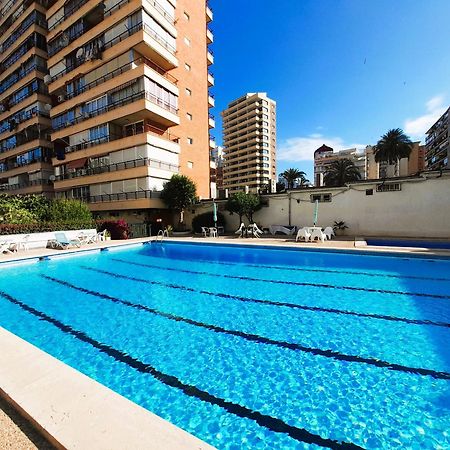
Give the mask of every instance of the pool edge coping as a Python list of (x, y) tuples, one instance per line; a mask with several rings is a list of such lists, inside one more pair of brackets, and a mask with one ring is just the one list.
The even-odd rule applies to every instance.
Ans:
[(212, 446), (119, 394), (40, 349), (4, 328), (0, 326), (0, 395), (54, 446), (59, 449), (94, 448), (98, 450), (117, 450), (136, 448), (178, 450), (178, 449), (213, 450)]

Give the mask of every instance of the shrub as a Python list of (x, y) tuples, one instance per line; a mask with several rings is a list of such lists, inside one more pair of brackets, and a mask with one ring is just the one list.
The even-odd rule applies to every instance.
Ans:
[(92, 221), (92, 214), (87, 204), (79, 200), (71, 199), (59, 199), (51, 202), (48, 211), (49, 221), (54, 222), (67, 222), (73, 220), (83, 222)]
[(91, 221), (87, 222), (43, 222), (39, 223), (19, 224), (0, 224), (0, 235), (19, 234), (26, 234), (44, 232), (49, 232), (62, 230), (66, 230), (89, 229), (95, 228), (95, 224)]
[(128, 239), (130, 235), (130, 229), (128, 223), (122, 219), (116, 220), (118, 221), (112, 220), (106, 220), (102, 221), (102, 220), (97, 221), (97, 227), (98, 231), (108, 230), (113, 240), (119, 240)]
[[(195, 233), (201, 233), (201, 227), (214, 227), (215, 225), (214, 221), (213, 212), (207, 212), (201, 214), (194, 217), (192, 221), (192, 226)], [(217, 226), (225, 226), (225, 220), (223, 215), (219, 211), (217, 214)]]

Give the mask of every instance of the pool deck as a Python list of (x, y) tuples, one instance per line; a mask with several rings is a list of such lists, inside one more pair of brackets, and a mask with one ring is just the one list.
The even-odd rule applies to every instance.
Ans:
[[(0, 328), (0, 449), (60, 448), (79, 449), (89, 448), (115, 450), (144, 448), (149, 450), (194, 449), (213, 449), (209, 445), (107, 388), (4, 329)], [(164, 238), (169, 241), (177, 242), (274, 246), (280, 248), (356, 251), (369, 254), (386, 253), (425, 257), (450, 257), (450, 251), (421, 248), (367, 246), (364, 238), (342, 237), (323, 243), (311, 243), (297, 242), (291, 237), (265, 236), (260, 239), (240, 238), (233, 236), (223, 236), (218, 238), (191, 237)], [(118, 246), (140, 244), (156, 238), (142, 238), (125, 241), (110, 241), (67, 250), (39, 249), (0, 255), (0, 263), (62, 255)]]

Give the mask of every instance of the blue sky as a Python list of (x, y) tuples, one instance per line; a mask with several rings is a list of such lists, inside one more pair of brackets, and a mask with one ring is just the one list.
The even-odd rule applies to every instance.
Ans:
[(216, 82), (213, 91), (216, 101), (215, 114), (217, 127), (214, 133), (219, 144), (222, 140), (220, 113), (228, 103), (247, 92), (264, 91), (277, 101), (278, 161), (278, 173), (289, 167), (296, 167), (306, 171), (312, 180), (312, 152), (323, 143), (332, 146), (335, 150), (374, 143), (390, 128), (402, 127), (413, 140), (421, 140), (428, 126), (450, 105), (450, 0), (278, 0), (211, 0), (214, 17), (211, 27), (214, 33), (215, 42), (212, 47), (216, 61), (212, 68)]

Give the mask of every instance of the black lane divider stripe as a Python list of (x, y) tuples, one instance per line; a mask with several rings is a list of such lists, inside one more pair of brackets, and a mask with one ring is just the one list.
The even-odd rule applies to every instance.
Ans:
[(377, 359), (344, 354), (334, 351), (308, 347), (300, 344), (274, 340), (263, 336), (247, 333), (237, 330), (231, 330), (218, 326), (201, 322), (167, 313), (158, 310), (141, 304), (135, 303), (105, 294), (74, 285), (66, 281), (61, 280), (45, 275), (41, 275), (43, 278), (90, 295), (111, 301), (114, 303), (121, 304), (178, 322), (183, 322), (198, 327), (207, 329), (218, 333), (240, 337), (246, 340), (260, 344), (264, 344), (271, 345), (287, 349), (330, 358), (340, 361), (363, 363), (382, 368), (421, 375), (430, 376), (439, 379), (450, 379), (450, 373), (436, 371), (429, 369), (410, 367), (392, 363)]
[(72, 336), (83, 342), (88, 344), (118, 361), (125, 364), (141, 373), (149, 374), (159, 381), (168, 386), (178, 389), (188, 396), (193, 397), (210, 404), (219, 406), (228, 412), (242, 418), (246, 418), (254, 421), (259, 425), (277, 433), (283, 433), (298, 441), (318, 445), (332, 449), (363, 449), (355, 444), (343, 442), (321, 437), (306, 430), (288, 424), (282, 420), (250, 409), (244, 406), (231, 402), (202, 390), (193, 385), (184, 383), (176, 377), (160, 371), (154, 367), (139, 360), (119, 350), (98, 341), (81, 331), (77, 330), (66, 324), (28, 305), (4, 292), (0, 291), (0, 296), (41, 320), (48, 322), (63, 332)]
[(111, 258), (112, 260), (123, 263), (137, 266), (162, 270), (187, 273), (199, 275), (204, 275), (232, 279), (237, 279), (247, 281), (267, 282), (268, 283), (288, 285), (298, 286), (317, 287), (329, 289), (360, 291), (387, 294), (393, 294), (405, 296), (415, 296), (444, 299), (450, 299), (450, 295), (418, 293), (409, 293), (405, 292), (379, 289), (348, 286), (339, 286), (330, 284), (320, 283), (302, 282), (278, 280), (262, 279), (250, 277), (233, 275), (211, 273), (192, 270), (166, 267), (162, 267), (157, 265), (147, 264), (124, 260), (116, 258)]
[(450, 324), (443, 322), (435, 322), (427, 320), (421, 320), (402, 318), (377, 314), (361, 313), (349, 311), (330, 308), (315, 307), (311, 306), (279, 301), (258, 299), (211, 291), (199, 290), (185, 286), (133, 277), (125, 275), (85, 266), (79, 266), (84, 269), (104, 274), (110, 276), (153, 285), (157, 285), (190, 292), (198, 293), (210, 296), (235, 300), (243, 302), (253, 303), (274, 306), (318, 312), (324, 312), (361, 317), (392, 321), (420, 325), (431, 325), (449, 328)]
[[(360, 271), (352, 271), (338, 270), (322, 269), (298, 268), (286, 266), (286, 267), (245, 263), (246, 267), (262, 268), (276, 270), (302, 272), (342, 274), (355, 275), (360, 275), (372, 277), (407, 279), (413, 279), (431, 281), (439, 281), (450, 282), (450, 278), (443, 278), (425, 277), (406, 275), (400, 275), (386, 274), (372, 273)], [(229, 262), (210, 260), (196, 259), (196, 262), (229, 266), (239, 266), (242, 264)], [(153, 255), (144, 255), (148, 257)], [(181, 259), (180, 261), (187, 262)]]

